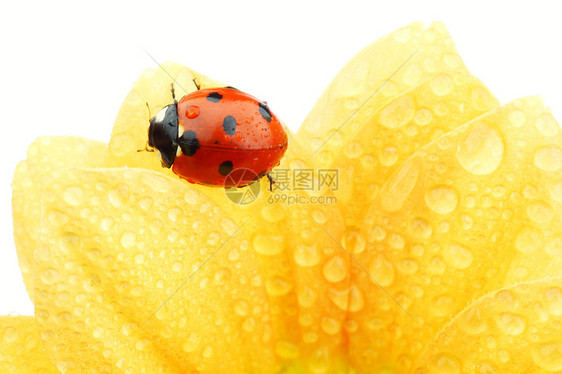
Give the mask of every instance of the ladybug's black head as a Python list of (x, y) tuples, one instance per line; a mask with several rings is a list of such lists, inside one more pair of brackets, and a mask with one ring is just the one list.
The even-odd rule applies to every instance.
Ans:
[(148, 131), (148, 146), (154, 148), (160, 152), (162, 165), (164, 167), (170, 168), (172, 165), (175, 159), (178, 146), (178, 124), (177, 103), (175, 102), (165, 107), (154, 117), (150, 119), (150, 125)]

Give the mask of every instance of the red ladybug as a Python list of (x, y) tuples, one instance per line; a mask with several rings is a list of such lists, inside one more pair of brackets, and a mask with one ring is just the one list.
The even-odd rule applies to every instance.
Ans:
[(274, 183), (268, 173), (274, 167), (278, 165), (288, 146), (287, 134), (282, 124), (270, 110), (266, 103), (250, 95), (231, 87), (201, 89), (194, 80), (198, 90), (176, 101), (173, 85), (172, 90), (173, 103), (163, 108), (155, 117), (151, 118), (148, 133), (148, 146), (160, 152), (162, 167), (171, 168), (175, 174), (189, 182), (208, 186), (239, 187), (245, 186), (266, 175)]

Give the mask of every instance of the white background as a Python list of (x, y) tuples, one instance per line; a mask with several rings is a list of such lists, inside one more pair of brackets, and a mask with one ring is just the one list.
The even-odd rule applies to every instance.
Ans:
[(466, 64), (474, 75), (483, 80), (502, 103), (523, 96), (541, 94), (558, 119), (562, 119), (562, 15), (556, 1), (469, 1), (461, 3), (449, 1), (344, 1), (334, 2), (276, 1), (223, 1), (216, 0), (179, 3), (114, 2), (3, 2), (0, 6), (0, 99), (2, 135), (0, 174), (0, 313), (33, 314), (33, 307), (28, 299), (19, 271), (11, 227), (11, 180), (17, 162), (25, 158), (27, 148), (34, 138), (43, 135), (76, 135), (108, 142), (114, 119), (123, 99), (143, 69), (156, 66), (144, 50), (160, 61), (173, 60), (191, 67), (206, 75), (248, 92), (264, 100), (295, 131), (324, 88), (343, 65), (357, 52), (372, 41), (414, 21), (429, 23), (435, 19), (445, 22)]

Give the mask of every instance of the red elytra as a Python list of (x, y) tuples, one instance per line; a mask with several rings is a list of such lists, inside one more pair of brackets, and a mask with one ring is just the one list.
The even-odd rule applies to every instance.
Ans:
[(155, 117), (151, 118), (148, 134), (148, 146), (160, 151), (162, 167), (171, 167), (175, 174), (191, 183), (220, 187), (245, 186), (268, 174), (271, 169), (278, 165), (288, 146), (287, 133), (278, 118), (271, 112), (266, 103), (248, 94), (231, 87), (201, 89), (185, 96), (176, 102), (172, 86), (173, 103), (163, 108)]

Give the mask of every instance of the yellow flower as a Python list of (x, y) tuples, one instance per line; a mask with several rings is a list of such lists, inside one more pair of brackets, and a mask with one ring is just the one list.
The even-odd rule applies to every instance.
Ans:
[(562, 130), (539, 98), (524, 98), (500, 107), (484, 85), (467, 71), (442, 23), (425, 28), (420, 24), (409, 25), (370, 45), (345, 66), (314, 107), (296, 136), (290, 135), (290, 148), (279, 169), (337, 169), (338, 184), (299, 194), (305, 199), (322, 198), (325, 204), (285, 204), (273, 201), (264, 180), (260, 196), (250, 205), (233, 204), (223, 190), (187, 184), (162, 168), (155, 154), (136, 152), (146, 144), (147, 101), (154, 109), (168, 104), (170, 82), (175, 81), (179, 96), (195, 76), (203, 88), (221, 85), (184, 67), (169, 63), (143, 74), (128, 95), (118, 115), (109, 144), (71, 137), (40, 138), (30, 147), (27, 159), (18, 165), (13, 182), (14, 229), (21, 270), (35, 307), (35, 316), (0, 317), (0, 368), (2, 372), (34, 373), (452, 373), (562, 372)]

